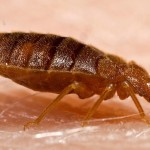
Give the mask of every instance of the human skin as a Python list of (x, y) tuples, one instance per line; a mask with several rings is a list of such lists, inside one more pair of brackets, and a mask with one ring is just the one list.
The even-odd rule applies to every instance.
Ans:
[[(37, 91), (33, 91), (17, 84), (8, 79), (1, 77), (0, 80), (0, 134), (0, 148), (11, 149), (35, 149), (87, 149), (126, 149), (146, 149), (150, 148), (150, 129), (140, 118), (137, 110), (131, 98), (122, 101), (116, 96), (109, 100), (102, 103), (93, 118), (86, 127), (82, 128), (81, 123), (87, 111), (94, 103), (98, 99), (98, 95), (85, 99), (79, 99), (77, 95), (69, 95), (65, 96), (56, 108), (46, 116), (38, 126), (32, 127), (25, 131), (23, 131), (23, 125), (28, 122), (36, 118), (40, 113), (57, 95), (52, 93), (41, 93)], [(39, 0), (21, 1), (17, 0), (7, 1), (1, 0), (0, 11), (0, 32), (12, 32), (16, 31), (29, 32), (49, 33), (72, 37), (87, 44), (92, 45), (105, 52), (114, 54), (122, 57), (128, 61), (133, 60), (145, 68), (150, 72), (149, 60), (150, 54), (149, 48), (150, 30), (150, 12), (149, 8), (150, 2), (146, 0), (141, 1), (139, 0), (125, 1), (115, 0), (117, 1), (109, 0), (77, 0), (55, 1)], [(147, 116), (150, 120), (150, 103), (138, 96), (140, 102), (146, 113)]]

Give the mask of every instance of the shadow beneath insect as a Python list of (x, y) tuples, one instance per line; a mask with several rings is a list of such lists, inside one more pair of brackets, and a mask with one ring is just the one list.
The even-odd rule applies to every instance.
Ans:
[[(98, 109), (95, 113), (93, 117), (94, 118), (106, 118), (119, 117), (128, 115), (137, 113), (132, 109), (128, 107), (126, 107), (128, 106), (123, 104), (125, 103), (118, 102), (114, 98), (107, 101), (105, 101), (100, 105)], [(64, 111), (70, 112), (74, 114), (79, 115), (83, 120), (83, 118), (96, 101), (92, 101), (92, 99), (88, 99), (82, 100), (78, 98), (77, 99), (71, 98), (66, 98), (64, 102), (60, 103), (58, 108), (56, 109), (62, 109), (62, 107)], [(72, 101), (72, 104), (67, 102), (67, 100)], [(74, 103), (77, 103), (75, 107), (74, 104)], [(129, 104), (132, 102), (128, 101)], [(75, 102), (76, 101), (78, 102)]]
[[(22, 130), (24, 124), (36, 118), (41, 112), (49, 103), (53, 101), (56, 96), (57, 95), (44, 93), (37, 94), (35, 93), (32, 95), (25, 91), (23, 93), (23, 90), (21, 94), (25, 96), (17, 98), (16, 97), (12, 97), (8, 95), (0, 93), (1, 100), (0, 103), (0, 130), (15, 131)], [(55, 109), (46, 115), (45, 119), (43, 119), (41, 123), (36, 127), (35, 128), (39, 130), (50, 130), (56, 128), (56, 126), (68, 125), (71, 124), (72, 126), (76, 123), (79, 127), (81, 122), (91, 106), (94, 104), (94, 100), (90, 98), (88, 99), (82, 100), (77, 97), (78, 96), (72, 95), (68, 95), (63, 98), (63, 99), (56, 107)], [(97, 121), (102, 121), (102, 119), (112, 118), (125, 116), (131, 114), (135, 114), (135, 112), (131, 109), (129, 107), (125, 107), (123, 103), (118, 103), (118, 102), (114, 100), (110, 100), (110, 101), (103, 102), (98, 109), (93, 117)], [(111, 122), (111, 120), (108, 121), (113, 124), (113, 118)]]

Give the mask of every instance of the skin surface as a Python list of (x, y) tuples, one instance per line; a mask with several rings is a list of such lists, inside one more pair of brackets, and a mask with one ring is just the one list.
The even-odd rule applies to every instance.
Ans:
[[(28, 121), (36, 118), (46, 105), (56, 97), (56, 94), (46, 93), (38, 93), (14, 83), (7, 79), (1, 77), (0, 96), (1, 96), (0, 105), (1, 114), (0, 115), (1, 148), (10, 149), (26, 149), (27, 145), (29, 149), (74, 149), (121, 149), (149, 149), (150, 145), (149, 141), (150, 135), (150, 130), (148, 126), (140, 120), (139, 115), (130, 97), (126, 101), (122, 101), (116, 96), (109, 101), (103, 102), (94, 116), (94, 120), (90, 122), (90, 125), (85, 128), (81, 128), (80, 123), (88, 110), (92, 105), (94, 101), (99, 98), (96, 96), (83, 100), (79, 99), (76, 95), (70, 95), (65, 97), (55, 110), (48, 114), (43, 122), (38, 126), (27, 131), (23, 132), (23, 125)], [(73, 37), (85, 43), (93, 45), (98, 48), (110, 53), (118, 55), (126, 59), (127, 61), (134, 60), (145, 68), (150, 72), (149, 61), (149, 46), (150, 32), (149, 28), (150, 24), (150, 18), (149, 1), (146, 0), (142, 1), (138, 0), (128, 1), (95, 1), (88, 0), (84, 1), (49, 1), (45, 0), (41, 1), (18, 1), (20, 0), (6, 1), (2, 0), (0, 8), (0, 32), (11, 32), (16, 31), (50, 33)], [(150, 104), (141, 97), (138, 97), (148, 117), (150, 113)]]

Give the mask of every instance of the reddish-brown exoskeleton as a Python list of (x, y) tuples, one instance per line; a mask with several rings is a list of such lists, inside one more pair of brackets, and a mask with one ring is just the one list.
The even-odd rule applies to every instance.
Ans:
[(131, 96), (135, 104), (138, 109), (143, 120), (149, 124), (149, 121), (146, 119), (145, 114), (138, 100), (134, 94), (138, 94), (143, 97), (150, 103), (150, 78), (147, 72), (142, 68), (133, 62), (126, 63), (123, 59), (117, 56), (103, 53), (92, 46), (86, 45), (75, 40), (69, 37), (63, 37), (55, 35), (49, 34), (23, 33), (0, 33), (0, 73), (1, 75), (11, 79), (17, 83), (37, 91), (44, 91), (58, 93), (58, 97), (51, 103), (47, 106), (37, 119), (26, 124), (25, 128), (33, 124), (38, 124), (46, 114), (48, 112), (53, 109), (56, 104), (67, 94), (71, 93), (75, 93), (81, 98), (87, 98), (95, 94), (101, 95), (100, 97), (89, 111), (86, 116), (84, 120), (83, 125), (93, 115), (100, 104), (104, 100), (110, 99), (117, 91), (117, 93), (121, 100)]

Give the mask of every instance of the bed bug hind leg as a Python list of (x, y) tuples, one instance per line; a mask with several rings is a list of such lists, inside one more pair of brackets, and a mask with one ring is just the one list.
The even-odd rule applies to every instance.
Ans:
[(150, 122), (147, 118), (143, 109), (136, 96), (135, 95), (135, 94), (132, 88), (127, 81), (126, 81), (122, 83), (123, 86), (127, 91), (130, 95), (134, 103), (138, 110), (142, 120), (149, 126), (150, 126)]
[(32, 121), (31, 121), (24, 125), (24, 130), (25, 130), (31, 126), (34, 125), (38, 125), (48, 112), (49, 112), (59, 103), (57, 102), (61, 102), (60, 101), (63, 97), (79, 87), (80, 87), (79, 83), (78, 82), (74, 82), (74, 83), (68, 86), (58, 95), (54, 101), (48, 104), (48, 105), (42, 112), (38, 117), (38, 118)]
[(83, 121), (81, 125), (82, 127), (83, 125), (83, 127), (87, 125), (88, 121), (94, 114), (101, 103), (109, 94), (114, 88), (114, 85), (113, 84), (109, 84), (104, 90), (101, 95), (100, 97), (88, 112)]

